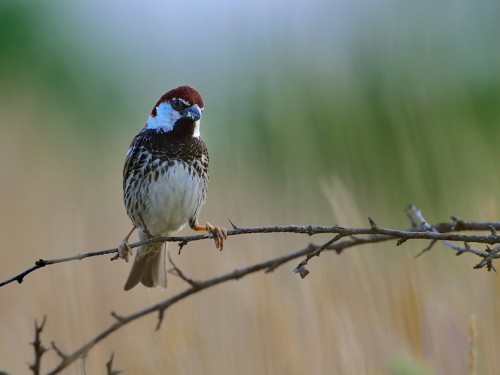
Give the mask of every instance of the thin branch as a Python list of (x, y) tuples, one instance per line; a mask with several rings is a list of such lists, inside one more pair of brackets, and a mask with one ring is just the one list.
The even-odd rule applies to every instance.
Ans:
[[(52, 343), (54, 349), (59, 354), (60, 360), (59, 364), (47, 373), (51, 375), (59, 373), (75, 361), (86, 356), (95, 345), (117, 330), (130, 323), (140, 318), (153, 313), (158, 313), (159, 317), (157, 329), (159, 329), (164, 312), (173, 305), (182, 300), (200, 291), (223, 283), (232, 280), (238, 280), (243, 277), (256, 272), (273, 270), (283, 264), (300, 257), (304, 256), (311, 251), (311, 246), (307, 247), (279, 257), (230, 272), (220, 276), (202, 281), (198, 281), (196, 286), (191, 286), (187, 289), (161, 302), (126, 316), (119, 316), (114, 323), (79, 348), (68, 354), (65, 354)], [(117, 317), (119, 315), (115, 314), (113, 316)]]
[(72, 256), (54, 259), (46, 259), (48, 260), (41, 259), (37, 260), (33, 266), (18, 274), (0, 283), (0, 287), (16, 281), (19, 283), (23, 282), (25, 276), (38, 269), (42, 268), (46, 266), (75, 260), (80, 260), (91, 257), (109, 254), (117, 253), (117, 247), (112, 249), (108, 249), (85, 253), (80, 253), (76, 255)]
[[(455, 219), (450, 223), (440, 223), (432, 226), (436, 231), (430, 231), (420, 228), (413, 227), (406, 230), (399, 230), (379, 227), (371, 218), (371, 228), (352, 228), (337, 226), (290, 225), (247, 228), (236, 228), (227, 232), (228, 236), (252, 234), (289, 233), (304, 234), (310, 236), (318, 234), (337, 234), (343, 237), (356, 236), (362, 236), (351, 245), (345, 242), (346, 247), (368, 243), (372, 243), (396, 239), (403, 242), (412, 239), (425, 239), (439, 241), (455, 241), (471, 243), (495, 244), (500, 243), (500, 235), (491, 233), (492, 228), (500, 231), (500, 222), (465, 222)], [(0, 283), (0, 288), (15, 281), (22, 283), (26, 275), (46, 266), (76, 260), (81, 260), (91, 257), (117, 253), (119, 249), (114, 248), (83, 253), (68, 257), (53, 259), (39, 259), (35, 265), (16, 275)], [(179, 237), (174, 236), (153, 238), (130, 244), (130, 248), (135, 248), (145, 244), (164, 242), (177, 242), (183, 246), (191, 242), (213, 238), (211, 233)], [(482, 258), (489, 256), (487, 252), (470, 248), (466, 249), (460, 248), (460, 251), (474, 254)], [(461, 231), (489, 231), (490, 235), (463, 234), (454, 233)], [(335, 250), (339, 253), (343, 247), (335, 247)], [(500, 255), (494, 254), (496, 260)], [(333, 249), (330, 245), (327, 249)]]
[(112, 353), (110, 358), (109, 360), (106, 364), (106, 370), (107, 370), (106, 374), (109, 375), (118, 375), (122, 373), (124, 371), (118, 370), (114, 370), (113, 367), (114, 353)]
[(40, 337), (45, 325), (46, 321), (46, 316), (44, 316), (40, 325), (35, 319), (35, 336), (34, 340), (32, 344), (34, 351), (35, 358), (33, 364), (30, 364), (29, 367), (32, 371), (34, 375), (40, 375), (41, 360), (42, 356), (48, 350), (42, 345)]
[[(308, 260), (326, 250), (333, 250), (339, 253), (349, 247), (367, 243), (374, 243), (397, 238), (394, 236), (371, 234), (365, 237), (350, 236), (346, 239), (340, 240), (343, 236), (339, 234), (332, 239), (322, 245), (310, 244), (306, 247), (278, 257), (221, 275), (217, 277), (200, 281), (194, 281), (183, 274), (177, 266), (173, 265), (176, 274), (189, 283), (189, 288), (163, 301), (131, 314), (124, 316), (112, 313), (116, 320), (113, 324), (86, 343), (69, 354), (63, 354), (59, 349), (55, 348), (60, 355), (61, 361), (49, 374), (57, 374), (79, 358), (86, 356), (93, 347), (112, 333), (135, 320), (154, 313), (158, 313), (157, 330), (161, 327), (165, 313), (170, 307), (192, 295), (201, 291), (232, 280), (238, 280), (243, 277), (260, 271), (271, 272), (280, 266), (292, 260), (303, 257)], [(411, 239), (410, 234), (416, 234), (418, 238), (426, 238), (423, 232), (414, 232), (400, 231)], [(491, 224), (500, 228), (500, 223), (487, 223), (482, 226), (487, 231)], [(313, 227), (298, 227), (307, 228), (303, 233), (315, 232)], [(482, 242), (487, 243), (493, 239), (482, 237)], [(391, 230), (379, 228), (376, 231), (382, 231), (386, 233)], [(344, 234), (353, 231), (342, 228)], [(250, 234), (252, 229), (241, 229)], [(353, 230), (358, 233), (361, 231), (365, 232), (368, 230)], [(272, 227), (275, 228), (292, 228), (288, 227)], [(465, 228), (469, 225), (463, 222)], [(428, 234), (437, 234), (430, 232), (424, 232)], [(259, 231), (268, 229), (258, 228)], [(477, 223), (472, 224), (477, 228)], [(496, 251), (494, 256), (498, 257)]]
[(168, 272), (180, 278), (194, 288), (198, 287), (199, 286), (199, 282), (190, 278), (183, 273), (176, 265), (172, 259), (169, 252), (168, 253), (168, 259), (172, 266), (172, 268)]
[[(53, 340), (51, 343), (52, 350), (53, 349), (63, 361), (67, 359), (69, 357), (61, 351), (57, 346)], [(82, 358), (85, 356), (81, 356)]]
[(479, 269), (487, 266), (487, 270), (490, 271), (492, 270), (496, 272), (496, 270), (492, 262), (493, 260), (498, 258), (499, 257), (500, 247), (496, 246), (493, 250), (487, 247), (485, 251), (487, 255), (476, 265), (475, 264), (474, 269)]
[[(412, 221), (413, 223), (420, 222), (422, 229), (435, 233), (439, 233), (439, 231), (433, 226), (428, 223), (419, 209), (411, 202), (406, 209), (408, 216), (414, 218)], [(473, 250), (465, 240), (465, 247), (463, 248), (453, 243), (448, 240), (444, 240), (443, 243), (450, 248), (456, 251), (456, 255), (460, 255), (466, 252), (473, 253), (483, 258), (489, 255), (488, 252), (484, 252), (479, 250)], [(417, 258), (426, 252), (431, 250), (434, 245), (437, 241), (437, 239), (433, 239), (429, 245), (416, 255)], [(497, 233), (495, 227), (490, 225), (489, 229), (493, 237), (497, 237)], [(459, 219), (452, 217), (453, 222), (457, 225), (461, 224)], [(482, 268), (483, 266), (476, 265), (475, 269), (476, 268)], [(488, 271), (495, 268), (488, 266)]]
[[(156, 330), (160, 328), (167, 310), (173, 305), (198, 292), (231, 280), (237, 280), (248, 275), (262, 271), (267, 273), (294, 259), (304, 258), (294, 270), (304, 278), (309, 272), (305, 267), (312, 258), (318, 256), (325, 250), (334, 251), (339, 254), (346, 248), (371, 243), (393, 240), (397, 240), (397, 245), (411, 239), (424, 239), (432, 241), (423, 251), (431, 249), (437, 241), (443, 241), (455, 250), (457, 255), (467, 252), (483, 258), (474, 268), (485, 268), (494, 271), (493, 260), (500, 258), (500, 244), (482, 251), (471, 248), (469, 243), (478, 243), (493, 245), (500, 243), (500, 237), (497, 232), (500, 227), (500, 222), (466, 222), (452, 217), (452, 223), (429, 224), (415, 206), (410, 206), (407, 210), (412, 226), (409, 230), (398, 230), (380, 227), (373, 219), (369, 218), (370, 228), (349, 228), (338, 226), (300, 226), (294, 225), (251, 228), (241, 228), (232, 223), (233, 229), (227, 232), (229, 236), (258, 233), (294, 233), (310, 235), (323, 234), (334, 234), (333, 238), (322, 244), (311, 243), (306, 247), (272, 259), (249, 266), (209, 279), (196, 281), (186, 276), (169, 258), (173, 268), (170, 272), (176, 275), (189, 284), (187, 289), (158, 303), (128, 315), (120, 315), (114, 312), (111, 313), (115, 320), (109, 327), (69, 354), (64, 353), (52, 341), (52, 348), (59, 357), (59, 364), (47, 374), (57, 374), (79, 359), (84, 359), (93, 347), (115, 331), (140, 318), (154, 313), (158, 314)], [(117, 253), (117, 248), (57, 259), (37, 261), (34, 266), (0, 284), (2, 286), (14, 281), (21, 282), (28, 273), (48, 265), (105, 254)], [(211, 233), (193, 236), (152, 238), (145, 241), (133, 243), (129, 247), (134, 248), (144, 244), (162, 242), (177, 242), (182, 246), (194, 241), (212, 238)], [(41, 325), (35, 325), (35, 338), (34, 347), (37, 341), (42, 353), (46, 350), (41, 346), (39, 335), (44, 326), (45, 318)], [(454, 233), (468, 230), (487, 231), (487, 235)], [(108, 373), (116, 373), (112, 368), (113, 355), (107, 365)], [(466, 247), (461, 247), (449, 241), (462, 241)], [(42, 354), (37, 357), (39, 362)]]
[[(305, 278), (309, 273), (309, 272), (305, 266), (307, 265), (309, 260), (313, 257), (317, 256), (319, 257), (322, 251), (329, 248), (332, 244), (343, 238), (343, 236), (339, 234), (332, 239), (328, 241), (324, 244), (320, 246), (316, 249), (308, 253), (305, 259), (301, 262), (298, 265), (292, 272), (299, 273), (299, 274), (301, 278)], [(376, 224), (371, 220), (370, 218), (370, 222), (373, 224)]]

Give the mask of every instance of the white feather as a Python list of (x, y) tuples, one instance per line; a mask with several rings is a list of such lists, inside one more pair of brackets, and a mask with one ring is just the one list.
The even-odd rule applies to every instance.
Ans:
[(161, 102), (156, 109), (156, 118), (150, 115), (146, 123), (146, 129), (152, 129), (168, 131), (172, 130), (175, 123), (181, 116), (178, 111), (174, 110), (171, 106), (169, 102)]
[(197, 120), (195, 123), (195, 125), (193, 133), (193, 137), (198, 138), (200, 137), (200, 120)]
[(190, 173), (188, 164), (179, 163), (174, 166), (169, 167), (165, 175), (160, 175), (159, 180), (148, 185), (148, 192), (142, 191), (147, 197), (147, 202), (148, 209), (143, 214), (143, 218), (147, 228), (154, 236), (164, 235), (180, 230), (188, 222), (190, 218), (197, 216), (197, 212), (200, 208), (203, 199), (204, 181), (197, 173)]

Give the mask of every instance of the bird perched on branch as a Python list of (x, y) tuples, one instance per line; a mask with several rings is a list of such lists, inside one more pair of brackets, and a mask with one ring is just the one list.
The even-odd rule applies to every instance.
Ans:
[[(179, 86), (165, 93), (154, 106), (144, 128), (134, 138), (126, 155), (123, 176), (124, 202), (128, 214), (133, 224), (133, 228), (119, 245), (119, 256), (127, 260), (131, 250), (127, 240), (136, 228), (141, 241), (152, 237), (167, 236), (179, 230), (187, 223), (196, 231), (208, 231), (213, 235), (217, 248), (222, 249), (227, 233), (224, 228), (210, 225), (199, 226), (198, 217), (206, 195), (209, 159), (207, 148), (200, 136), (200, 121), (204, 107), (203, 101), (199, 92), (190, 86)], [(166, 287), (165, 243), (152, 243), (139, 247), (131, 270), (124, 289), (129, 290), (140, 282), (147, 287)]]

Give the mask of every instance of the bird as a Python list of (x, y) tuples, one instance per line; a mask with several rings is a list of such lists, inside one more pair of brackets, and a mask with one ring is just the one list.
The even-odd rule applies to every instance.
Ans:
[[(134, 137), (126, 154), (123, 172), (123, 196), (125, 208), (133, 226), (118, 247), (118, 255), (127, 261), (132, 253), (128, 240), (137, 228), (139, 240), (143, 241), (154, 237), (167, 236), (180, 230), (187, 224), (195, 231), (206, 231), (212, 234), (216, 247), (222, 250), (227, 236), (227, 229), (207, 223), (203, 226), (199, 224), (198, 219), (202, 207), (205, 202), (208, 180), (209, 157), (207, 147), (200, 135), (200, 122), (204, 108), (203, 100), (200, 93), (191, 86), (184, 85), (173, 88), (162, 95), (154, 106), (143, 129)], [(167, 288), (166, 274), (165, 243), (150, 243), (139, 246), (124, 289), (128, 291), (140, 283), (147, 287)]]

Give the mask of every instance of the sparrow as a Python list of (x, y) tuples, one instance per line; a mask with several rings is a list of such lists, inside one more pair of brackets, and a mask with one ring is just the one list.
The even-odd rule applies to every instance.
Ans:
[[(127, 261), (132, 251), (127, 241), (136, 228), (140, 241), (155, 237), (168, 236), (184, 227), (187, 222), (194, 231), (207, 231), (212, 233), (217, 248), (222, 250), (227, 234), (227, 229), (209, 224), (199, 226), (198, 217), (205, 201), (208, 181), (209, 156), (206, 145), (200, 136), (200, 122), (204, 106), (200, 92), (189, 86), (179, 86), (167, 92), (157, 101), (150, 114), (144, 127), (133, 139), (126, 155), (123, 171), (123, 181), (124, 203), (133, 227), (118, 247), (118, 254)], [(165, 243), (150, 243), (139, 247), (124, 289), (128, 290), (141, 283), (147, 287), (166, 287)]]

